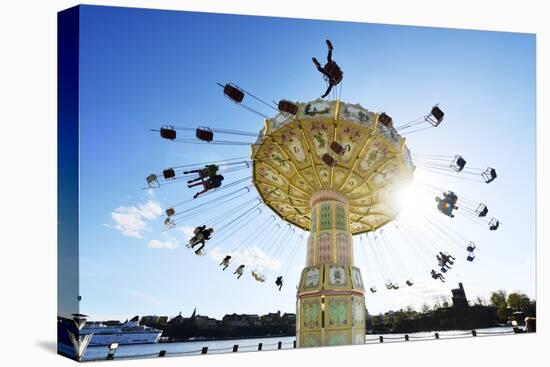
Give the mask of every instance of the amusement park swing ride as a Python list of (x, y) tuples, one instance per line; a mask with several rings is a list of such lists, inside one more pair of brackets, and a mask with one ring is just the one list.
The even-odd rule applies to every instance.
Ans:
[[(393, 229), (417, 254), (426, 267), (426, 276), (442, 283), (457, 259), (475, 262), (477, 245), (459, 232), (437, 222), (437, 218), (461, 216), (492, 231), (499, 229), (500, 220), (488, 216), (489, 206), (427, 182), (414, 182), (416, 169), (451, 177), (490, 184), (498, 177), (493, 167), (483, 169), (470, 167), (466, 158), (458, 154), (442, 155), (411, 153), (406, 144), (406, 136), (440, 126), (446, 114), (437, 104), (416, 120), (396, 126), (389, 113), (371, 111), (359, 104), (349, 104), (340, 99), (344, 72), (332, 58), (333, 45), (327, 40), (328, 51), (327, 62), (323, 67), (314, 57), (312, 61), (328, 85), (321, 99), (303, 102), (285, 100), (269, 103), (233, 83), (219, 84), (224, 96), (233, 103), (263, 118), (264, 124), (259, 133), (199, 126), (195, 127), (162, 126), (156, 130), (165, 141), (192, 144), (249, 146), (250, 155), (216, 161), (168, 167), (146, 177), (147, 187), (157, 189), (169, 184), (186, 184), (191, 190), (198, 188), (193, 197), (165, 208), (164, 226), (171, 230), (200, 212), (212, 211), (212, 219), (196, 228), (187, 246), (200, 256), (206, 253), (210, 240), (223, 245), (231, 237), (239, 244), (227, 253), (219, 265), (223, 271), (234, 265), (232, 273), (237, 279), (248, 273), (255, 281), (281, 289), (288, 269), (308, 231), (305, 264), (297, 289), (297, 345), (301, 347), (365, 343), (365, 293), (375, 294), (380, 288), (392, 292), (404, 287), (414, 287), (415, 281), (409, 277), (399, 283), (385, 267), (389, 261), (398, 262), (397, 268), (405, 268), (387, 235)], [(418, 213), (418, 218), (447, 249), (395, 222), (401, 208), (400, 199), (412, 184), (421, 186), (428, 200), (431, 196), (430, 213)], [(246, 263), (232, 263), (232, 253), (260, 240), (265, 244), (265, 252), (276, 259), (292, 243), (299, 243), (290, 252), (282, 270), (271, 279), (259, 269), (249, 269)], [(354, 265), (353, 236), (359, 237), (361, 246), (373, 249), (373, 258), (385, 281), (382, 288), (370, 281), (365, 285), (360, 269)], [(265, 114), (248, 103), (249, 99), (276, 112), (272, 115)], [(253, 230), (237, 239), (240, 229), (255, 221)], [(232, 172), (248, 172), (246, 176), (226, 183)]]

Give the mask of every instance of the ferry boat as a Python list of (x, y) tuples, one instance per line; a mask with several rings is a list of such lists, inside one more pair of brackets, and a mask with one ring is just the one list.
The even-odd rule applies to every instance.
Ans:
[(94, 334), (89, 344), (92, 346), (109, 345), (113, 343), (117, 343), (121, 345), (134, 344), (146, 344), (157, 343), (161, 337), (163, 331), (139, 324), (139, 316), (136, 316), (130, 320), (123, 323), (119, 323), (118, 325), (106, 324), (102, 322), (87, 322), (80, 331), (80, 335)]

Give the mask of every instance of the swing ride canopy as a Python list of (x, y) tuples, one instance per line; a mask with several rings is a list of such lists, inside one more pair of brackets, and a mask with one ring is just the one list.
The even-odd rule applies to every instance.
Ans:
[(310, 229), (310, 200), (313, 194), (321, 190), (332, 190), (344, 195), (348, 201), (351, 234), (358, 234), (376, 230), (394, 219), (399, 211), (396, 192), (411, 182), (415, 168), (404, 138), (396, 131), (391, 122), (380, 118), (382, 114), (372, 112), (358, 104), (347, 104), (338, 100), (328, 101), (319, 99), (310, 102), (298, 103), (296, 115), (280, 112), (274, 117), (266, 120), (257, 140), (252, 146), (253, 181), (263, 201), (283, 219), (305, 230)]

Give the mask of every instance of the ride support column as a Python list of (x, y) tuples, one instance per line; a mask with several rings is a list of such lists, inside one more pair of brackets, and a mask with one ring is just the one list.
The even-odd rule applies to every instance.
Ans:
[(301, 274), (297, 297), (297, 347), (310, 347), (327, 345), (365, 344), (365, 311), (364, 286), (359, 268), (353, 266), (353, 245), (349, 222), (349, 214), (348, 201), (344, 195), (332, 190), (320, 190), (311, 196), (311, 224), (307, 247), (306, 265)]

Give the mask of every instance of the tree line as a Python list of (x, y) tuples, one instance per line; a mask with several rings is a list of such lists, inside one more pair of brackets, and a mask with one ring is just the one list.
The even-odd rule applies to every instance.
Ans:
[(536, 317), (536, 301), (529, 298), (525, 293), (513, 292), (509, 294), (502, 290), (491, 292), (488, 302), (480, 296), (463, 308), (451, 305), (446, 297), (439, 298), (431, 306), (426, 303), (421, 306), (420, 311), (417, 311), (411, 306), (395, 311), (390, 311), (372, 316), (367, 321), (367, 331), (374, 333), (406, 333), (424, 331), (466, 329), (474, 329), (498, 326), (506, 323), (514, 318), (514, 313), (522, 312), (518, 317)]

